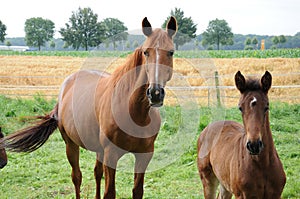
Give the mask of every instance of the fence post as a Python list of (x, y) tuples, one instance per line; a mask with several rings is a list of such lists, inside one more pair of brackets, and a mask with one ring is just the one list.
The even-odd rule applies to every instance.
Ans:
[(216, 90), (217, 102), (217, 106), (220, 107), (221, 105), (220, 93), (219, 84), (218, 71), (215, 71), (215, 82)]

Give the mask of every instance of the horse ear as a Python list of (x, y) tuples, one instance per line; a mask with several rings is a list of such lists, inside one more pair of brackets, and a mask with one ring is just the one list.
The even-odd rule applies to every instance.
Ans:
[(177, 31), (177, 22), (175, 18), (176, 17), (171, 16), (168, 22), (166, 27), (168, 35), (172, 38), (175, 34)]
[(242, 93), (246, 90), (246, 81), (244, 77), (239, 70), (235, 75), (235, 83), (238, 90)]
[(145, 17), (142, 22), (142, 30), (144, 34), (144, 35), (149, 36), (152, 34), (152, 28), (150, 23), (147, 18), (148, 17)]
[(262, 89), (266, 94), (268, 91), (271, 87), (272, 81), (272, 77), (271, 75), (267, 70), (261, 79), (261, 83)]

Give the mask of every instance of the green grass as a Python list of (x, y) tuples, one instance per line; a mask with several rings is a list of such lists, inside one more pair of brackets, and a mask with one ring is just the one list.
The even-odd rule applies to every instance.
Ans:
[[(146, 174), (145, 181), (144, 198), (180, 199), (203, 198), (202, 187), (196, 166), (196, 142), (200, 131), (210, 122), (214, 120), (216, 116), (227, 119), (241, 121), (240, 112), (235, 108), (218, 110), (207, 107), (200, 107), (198, 111), (188, 110), (184, 112), (178, 107), (162, 107), (161, 112), (164, 117), (161, 130), (156, 143), (155, 153), (170, 153), (173, 159), (167, 164), (163, 165), (160, 169), (152, 171)], [(42, 147), (33, 153), (21, 154), (8, 152), (9, 161), (7, 166), (0, 171), (0, 194), (1, 198), (17, 199), (30, 198), (34, 199), (39, 198), (43, 199), (50, 198), (74, 198), (74, 191), (70, 175), (71, 170), (65, 154), (65, 144), (57, 130)], [(300, 113), (300, 105), (290, 105), (278, 102), (270, 104), (270, 113), (271, 127), (276, 147), (284, 167), (287, 177), (287, 181), (282, 198), (300, 198), (300, 131), (299, 117)], [(50, 111), (55, 104), (55, 100), (48, 101), (39, 96), (35, 96), (34, 99), (14, 99), (0, 96), (0, 125), (6, 135), (27, 125), (30, 119), (25, 116), (39, 115)], [(81, 148), (81, 156), (80, 160), (83, 177), (83, 181), (81, 186), (82, 198), (94, 198), (95, 184), (93, 174), (93, 169), (95, 161), (95, 154)], [(118, 170), (116, 180), (117, 198), (127, 199), (131, 198), (131, 190), (133, 186), (133, 175), (131, 171)], [(163, 150), (164, 148), (171, 149), (181, 148), (181, 143), (185, 143), (183, 152), (176, 157), (176, 151)], [(120, 167), (128, 159), (132, 156), (128, 156), (120, 161)], [(172, 148), (172, 142), (178, 144)], [(177, 143), (169, 140), (178, 139)], [(190, 117), (185, 121), (186, 114)], [(104, 183), (103, 179), (102, 188)]]
[[(276, 49), (272, 50), (268, 49), (263, 51), (259, 50), (218, 50), (220, 51), (214, 50), (210, 51), (204, 50), (199, 50), (177, 51), (175, 53), (175, 57), (182, 58), (272, 58), (276, 57), (289, 58), (300, 58), (300, 49)], [(61, 56), (84, 57), (97, 56), (100, 57), (126, 57), (132, 51), (29, 51), (25, 52), (7, 51), (0, 51), (0, 55), (17, 55), (40, 56)]]

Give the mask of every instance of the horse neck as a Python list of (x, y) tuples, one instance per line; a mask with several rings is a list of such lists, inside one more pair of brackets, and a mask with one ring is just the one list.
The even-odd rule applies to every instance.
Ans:
[(265, 132), (262, 132), (262, 139), (264, 143), (264, 150), (265, 150), (270, 153), (272, 153), (273, 152), (275, 147), (274, 146), (274, 142), (272, 137), (272, 133), (270, 127), (269, 117), (269, 113), (266, 113), (264, 126), (263, 131)]
[(138, 68), (136, 78), (135, 85), (137, 86), (130, 97), (129, 104), (129, 111), (134, 121), (141, 126), (149, 124), (150, 120), (149, 115), (150, 108), (150, 104), (148, 99), (146, 95), (146, 91), (148, 87), (148, 80), (146, 72), (143, 66)]

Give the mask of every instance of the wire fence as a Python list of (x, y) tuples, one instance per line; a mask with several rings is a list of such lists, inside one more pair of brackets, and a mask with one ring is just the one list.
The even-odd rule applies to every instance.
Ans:
[[(224, 80), (234, 78), (234, 74), (219, 75), (216, 71), (214, 75), (202, 76), (189, 76), (173, 75), (173, 81), (176, 82), (184, 81), (185, 83), (181, 84), (181, 83), (171, 85), (166, 87), (169, 92), (167, 99), (168, 104), (176, 104), (178, 101), (183, 99), (188, 100), (196, 100), (201, 105), (208, 106), (206, 105), (217, 104), (225, 106), (236, 106), (239, 97), (239, 93), (233, 83), (230, 85), (223, 85)], [(66, 76), (36, 76), (32, 75), (30, 76), (0, 76), (0, 94), (11, 97), (26, 97), (28, 98), (37, 95), (43, 96), (47, 98), (54, 98), (58, 96), (60, 86)], [(269, 95), (270, 100), (292, 103), (300, 103), (300, 72), (295, 73), (279, 74), (273, 75), (273, 79), (277, 80), (273, 85)], [(191, 79), (195, 82), (201, 79), (205, 79), (204, 83), (198, 85), (194, 83), (189, 83)], [(32, 80), (37, 78), (39, 83), (32, 83), (28, 80)], [(252, 75), (255, 76), (261, 76), (259, 75)]]

